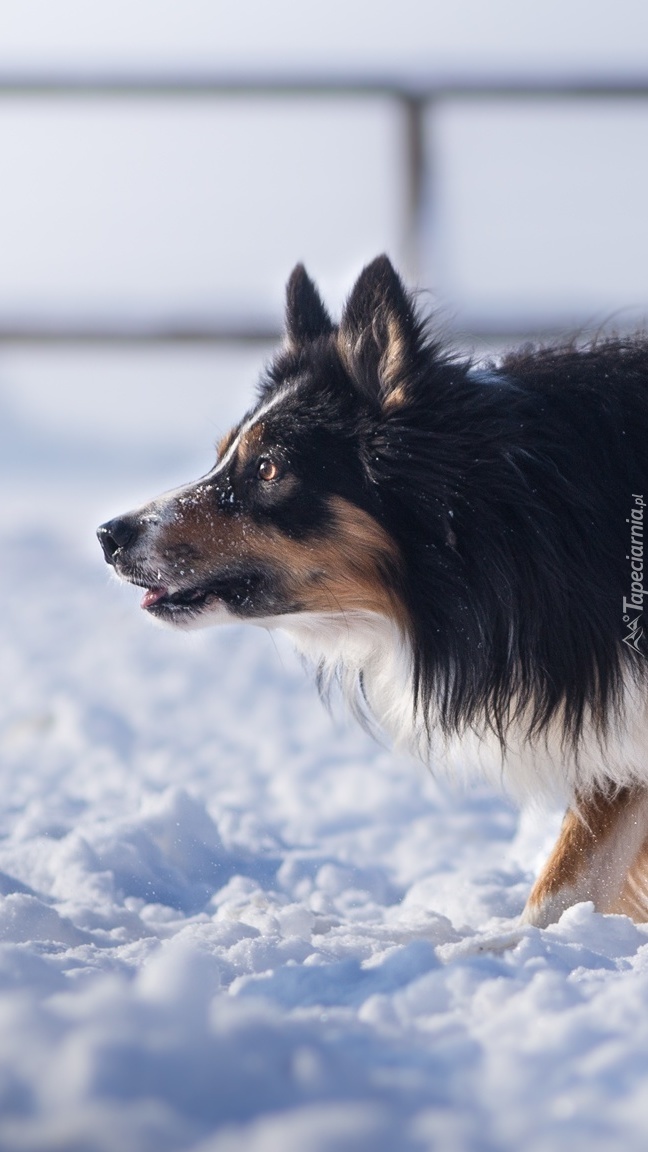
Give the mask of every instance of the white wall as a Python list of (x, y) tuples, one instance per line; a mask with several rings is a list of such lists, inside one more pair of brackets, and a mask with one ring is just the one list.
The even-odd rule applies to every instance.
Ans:
[[(296, 260), (305, 260), (336, 309), (362, 263), (382, 249), (403, 261), (403, 186), (399, 111), (388, 102), (280, 101), (74, 103), (30, 98), (0, 103), (0, 316), (62, 314), (69, 318), (101, 314), (235, 316), (244, 311), (266, 321), (280, 319), (284, 280)], [(533, 103), (461, 102), (440, 107), (428, 124), (431, 193), (420, 279), (459, 326), (600, 322), (619, 309), (622, 318), (648, 314), (648, 103), (566, 105)], [(207, 69), (238, 74), (381, 74), (404, 77), (501, 76), (648, 76), (648, 5), (639, 0), (546, 0), (521, 3), (517, 0), (329, 0), (326, 5), (285, 0), (182, 0), (5, 0), (0, 7), (0, 72), (30, 69)], [(20, 420), (58, 438), (83, 425), (84, 436), (157, 441), (163, 432), (154, 415), (163, 381), (165, 404), (186, 401), (173, 429), (180, 443), (204, 440), (252, 397), (257, 353), (102, 353), (0, 350), (0, 402)], [(56, 419), (56, 397), (77, 387), (76, 421)], [(124, 421), (128, 403), (139, 419)]]

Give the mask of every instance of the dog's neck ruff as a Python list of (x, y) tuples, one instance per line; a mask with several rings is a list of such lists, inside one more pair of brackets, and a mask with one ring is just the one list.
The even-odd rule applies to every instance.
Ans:
[(302, 613), (260, 622), (284, 630), (308, 663), (315, 668), (323, 696), (337, 684), (355, 716), (374, 735), (382, 731), (399, 750), (405, 750), (427, 762), (432, 769), (465, 781), (479, 775), (522, 802), (532, 799), (570, 800), (577, 795), (587, 795), (612, 782), (617, 787), (633, 787), (641, 778), (648, 725), (648, 710), (635, 684), (625, 685), (626, 708), (603, 740), (590, 726), (576, 749), (566, 748), (560, 718), (537, 736), (530, 738), (523, 716), (508, 729), (504, 746), (488, 723), (476, 723), (463, 731), (444, 736), (432, 715), (426, 717), (416, 703), (414, 691), (414, 658), (410, 640), (394, 622), (374, 612)]
[(316, 669), (319, 687), (325, 698), (335, 685), (339, 686), (346, 701), (362, 724), (375, 733), (377, 727), (383, 730), (398, 747), (404, 747), (425, 757), (427, 752), (427, 734), (423, 720), (418, 721), (413, 692), (413, 656), (409, 639), (394, 622), (379, 614), (367, 611), (333, 613), (302, 613), (276, 619), (271, 623), (286, 632), (302, 656)]

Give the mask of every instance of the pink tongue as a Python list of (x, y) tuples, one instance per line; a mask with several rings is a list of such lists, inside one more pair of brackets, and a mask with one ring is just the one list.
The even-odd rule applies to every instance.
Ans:
[(165, 597), (167, 593), (167, 588), (162, 587), (148, 589), (141, 601), (141, 608), (146, 609)]

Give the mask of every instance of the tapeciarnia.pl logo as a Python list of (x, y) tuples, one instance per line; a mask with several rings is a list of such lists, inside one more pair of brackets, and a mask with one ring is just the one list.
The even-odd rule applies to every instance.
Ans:
[(643, 598), (648, 594), (643, 585), (644, 571), (643, 555), (644, 551), (644, 516), (645, 502), (642, 494), (633, 494), (634, 505), (626, 521), (630, 526), (630, 552), (625, 558), (630, 561), (631, 596), (623, 598), (623, 621), (626, 626), (626, 635), (622, 637), (623, 642), (647, 658), (648, 652), (643, 644), (644, 630), (642, 619), (644, 604)]

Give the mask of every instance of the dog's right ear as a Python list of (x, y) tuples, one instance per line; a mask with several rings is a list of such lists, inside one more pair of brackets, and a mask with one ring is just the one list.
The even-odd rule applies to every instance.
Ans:
[(311, 342), (322, 336), (331, 334), (334, 330), (334, 326), (314, 284), (302, 264), (298, 264), (294, 269), (288, 281), (286, 293), (286, 307), (285, 322), (287, 342), (289, 347), (296, 350), (305, 343)]
[(344, 309), (338, 335), (339, 350), (350, 374), (357, 387), (368, 399), (386, 409), (399, 407), (406, 399), (405, 386), (409, 367), (419, 348), (420, 328), (413, 306), (400, 278), (386, 255), (381, 255), (366, 266), (360, 274)]

